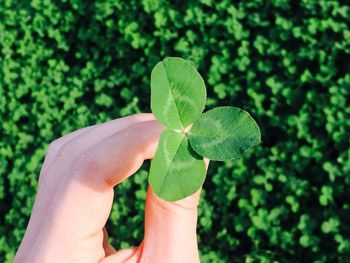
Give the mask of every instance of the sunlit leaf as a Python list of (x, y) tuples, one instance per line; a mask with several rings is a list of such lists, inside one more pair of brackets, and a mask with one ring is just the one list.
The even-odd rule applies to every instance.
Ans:
[(151, 74), (151, 106), (152, 112), (160, 123), (169, 128), (182, 130), (195, 121), (201, 114), (204, 109), (206, 98), (206, 91), (203, 79), (193, 66), (181, 58), (169, 57), (171, 58), (166, 58), (155, 66)]
[(149, 181), (154, 192), (161, 198), (168, 201), (174, 201), (182, 199), (196, 192), (202, 185), (204, 181), (206, 172), (203, 158), (197, 155), (189, 146), (188, 138), (182, 133), (169, 130), (167, 130), (162, 133), (157, 151), (153, 160), (152, 161), (150, 170)]
[(260, 143), (261, 137), (259, 128), (255, 121), (246, 111), (233, 107), (218, 107), (203, 114), (193, 125), (189, 133), (189, 140), (192, 147), (199, 155), (206, 157), (212, 160), (225, 160), (237, 158), (249, 148)]

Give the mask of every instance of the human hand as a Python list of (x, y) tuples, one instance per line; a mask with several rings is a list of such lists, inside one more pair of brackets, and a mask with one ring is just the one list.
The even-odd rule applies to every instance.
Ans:
[(124, 262), (170, 262), (199, 262), (198, 250), (196, 236), (197, 208), (200, 195), (200, 190), (191, 196), (176, 202), (167, 202), (157, 197), (149, 186), (146, 199), (145, 218), (145, 231), (143, 240), (139, 247), (116, 251), (108, 242), (108, 235), (104, 227), (111, 210), (114, 192), (113, 188), (138, 170), (145, 159), (153, 158), (158, 142), (159, 136), (163, 128), (154, 118), (152, 114), (139, 114), (84, 128), (59, 138), (50, 144), (40, 173), (38, 190), (31, 217), (24, 237), (15, 257), (15, 263), (30, 262), (40, 263), (44, 262), (91, 262), (95, 263)]

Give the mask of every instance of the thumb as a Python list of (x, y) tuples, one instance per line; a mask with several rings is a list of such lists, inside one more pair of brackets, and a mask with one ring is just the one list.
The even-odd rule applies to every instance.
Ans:
[[(199, 262), (198, 248), (196, 235), (197, 217), (197, 209), (200, 197), (201, 189), (192, 195), (175, 202), (168, 202), (157, 196), (149, 185), (146, 202), (145, 221), (145, 232), (143, 246), (142, 256), (146, 262)], [(205, 160), (207, 168), (209, 164), (209, 160)]]

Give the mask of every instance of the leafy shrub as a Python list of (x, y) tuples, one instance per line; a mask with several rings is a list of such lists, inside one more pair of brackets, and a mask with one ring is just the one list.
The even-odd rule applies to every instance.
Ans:
[[(149, 112), (150, 86), (150, 72), (156, 62), (167, 56), (179, 56), (190, 60), (207, 81), (208, 96), (207, 107), (234, 105), (249, 111), (261, 126), (263, 143), (240, 160), (212, 164), (206, 181), (199, 210), (198, 236), (202, 262), (345, 262), (350, 256), (350, 228), (349, 224), (350, 204), (350, 157), (349, 142), (350, 120), (350, 7), (348, 1), (289, 1), (285, 0), (265, 1), (200, 0), (196, 1), (132, 0), (128, 1), (95, 0), (33, 1), (1, 0), (0, 5), (0, 197), (0, 262), (11, 262), (24, 232), (35, 196), (38, 176), (48, 143), (54, 139), (79, 128), (138, 112)], [(119, 187), (108, 226), (114, 245), (122, 248), (137, 245), (142, 237), (143, 206), (145, 198), (148, 162), (143, 169)]]

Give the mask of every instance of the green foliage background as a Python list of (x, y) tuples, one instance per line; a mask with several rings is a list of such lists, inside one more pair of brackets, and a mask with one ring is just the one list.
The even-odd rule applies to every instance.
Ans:
[[(205, 185), (199, 210), (198, 233), (202, 262), (347, 262), (350, 257), (350, 152), (349, 148), (350, 114), (350, 5), (348, 1), (281, 0), (259, 1), (201, 0), (197, 1), (117, 0), (0, 0), (0, 7), (0, 218), (0, 262), (11, 262), (24, 232), (34, 199), (39, 171), (48, 145), (52, 140), (79, 128), (138, 112), (150, 112), (150, 71), (157, 62), (167, 56), (179, 56), (190, 60), (206, 80), (208, 92), (207, 109), (220, 105), (238, 106), (250, 112), (261, 127), (263, 143), (237, 161), (211, 164)], [(138, 245), (142, 237), (143, 207), (145, 199), (148, 164), (140, 172), (118, 188), (115, 202), (108, 226), (114, 246), (121, 248)]]

